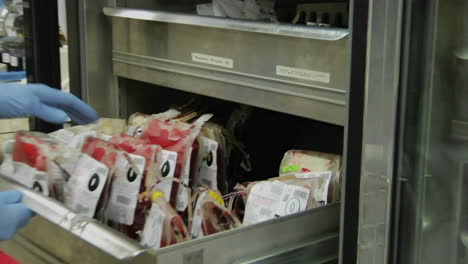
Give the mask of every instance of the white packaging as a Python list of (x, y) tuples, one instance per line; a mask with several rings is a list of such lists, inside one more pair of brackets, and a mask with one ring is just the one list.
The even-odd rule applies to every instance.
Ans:
[(247, 201), (246, 206), (243, 224), (246, 225), (254, 224), (272, 219), (276, 217), (288, 215), (306, 210), (310, 193), (309, 189), (299, 186), (286, 184), (280, 181), (262, 181), (254, 185), (250, 191)]
[(69, 180), (65, 186), (65, 203), (68, 207), (76, 212), (84, 215), (90, 217), (94, 216), (99, 199), (106, 183), (108, 177), (109, 169), (103, 164), (97, 161), (85, 154), (82, 154), (78, 160)]
[(116, 165), (115, 178), (112, 184), (112, 188), (108, 206), (107, 209), (107, 214), (110, 220), (127, 225), (133, 225), (136, 206), (137, 206), (138, 198), (145, 166), (145, 158), (137, 155), (128, 154), (136, 168), (133, 168), (124, 155), (120, 155)]

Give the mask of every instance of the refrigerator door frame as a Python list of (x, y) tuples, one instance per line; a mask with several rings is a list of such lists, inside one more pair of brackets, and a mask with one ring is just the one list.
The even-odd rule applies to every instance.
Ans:
[[(391, 243), (393, 224), (393, 202), (395, 174), (394, 168), (395, 158), (395, 147), (398, 124), (397, 120), (400, 77), (400, 58), (402, 34), (402, 13), (404, 0), (370, 0), (369, 2), (365, 85), (363, 126), (362, 163), (360, 179), (359, 208), (359, 226), (357, 242), (357, 263), (389, 263), (391, 254)], [(351, 144), (349, 138), (347, 144)]]

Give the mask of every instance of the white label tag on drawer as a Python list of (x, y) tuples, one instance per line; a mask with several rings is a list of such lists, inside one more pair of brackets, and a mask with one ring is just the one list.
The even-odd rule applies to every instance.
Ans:
[(234, 61), (232, 59), (221, 57), (214, 56), (197, 53), (192, 53), (192, 61), (202, 63), (218, 66), (232, 69), (234, 65)]
[(279, 65), (277, 65), (276, 68), (276, 74), (279, 76), (289, 77), (294, 78), (313, 81), (325, 83), (330, 83), (330, 73), (315, 71), (297, 68), (288, 67)]

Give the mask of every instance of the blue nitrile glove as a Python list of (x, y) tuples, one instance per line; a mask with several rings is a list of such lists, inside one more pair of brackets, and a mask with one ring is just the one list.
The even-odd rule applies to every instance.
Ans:
[(0, 118), (8, 118), (34, 116), (48, 122), (60, 124), (66, 122), (69, 117), (79, 124), (86, 124), (91, 123), (97, 120), (98, 116), (95, 110), (72, 94), (66, 93), (60, 91), (41, 84), (0, 84)]
[(8, 240), (12, 238), (15, 234), (17, 230), (27, 225), (34, 214), (31, 210), (21, 203), (22, 197), (22, 192), (14, 190), (16, 191), (0, 192), (0, 241)]

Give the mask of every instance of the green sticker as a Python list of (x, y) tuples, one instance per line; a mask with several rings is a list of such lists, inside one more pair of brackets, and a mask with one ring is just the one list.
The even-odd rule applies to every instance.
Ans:
[(286, 166), (281, 169), (282, 173), (297, 172), (299, 172), (301, 170), (301, 166), (299, 165), (288, 165), (290, 166)]

